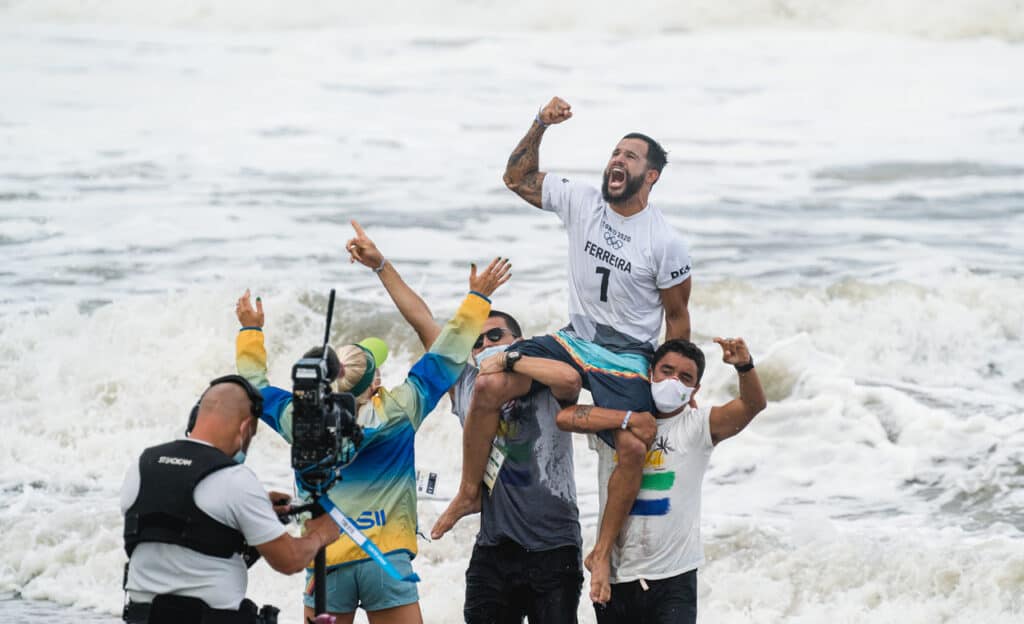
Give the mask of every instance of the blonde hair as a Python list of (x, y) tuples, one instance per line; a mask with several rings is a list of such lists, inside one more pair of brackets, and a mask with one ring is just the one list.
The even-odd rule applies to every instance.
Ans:
[(366, 352), (358, 346), (350, 344), (337, 348), (336, 351), (341, 364), (341, 372), (336, 381), (336, 387), (339, 392), (348, 392), (361, 381), (367, 370), (367, 359)]

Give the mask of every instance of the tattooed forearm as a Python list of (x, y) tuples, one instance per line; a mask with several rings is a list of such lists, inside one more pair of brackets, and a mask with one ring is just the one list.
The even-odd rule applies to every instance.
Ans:
[(530, 174), (536, 174), (539, 169), (539, 148), (544, 129), (540, 124), (534, 123), (530, 129), (513, 151), (508, 161), (504, 176), (504, 182), (512, 190), (518, 193), (520, 186)]
[(516, 168), (521, 159), (526, 155), (527, 151), (527, 147), (522, 147), (513, 152), (507, 163), (507, 170)]
[(588, 422), (590, 414), (593, 408), (591, 405), (579, 405), (575, 407), (574, 416), (574, 424), (581, 425)]

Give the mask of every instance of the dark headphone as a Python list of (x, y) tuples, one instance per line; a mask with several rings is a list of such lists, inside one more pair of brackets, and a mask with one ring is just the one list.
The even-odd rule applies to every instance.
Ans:
[(188, 435), (194, 428), (198, 415), (201, 402), (207, 391), (213, 386), (224, 383), (231, 383), (241, 387), (246, 393), (250, 401), (250, 411), (252, 416), (257, 419), (261, 416), (263, 408), (263, 398), (261, 394), (248, 380), (241, 376), (236, 374), (218, 377), (210, 382), (207, 388), (199, 398), (190, 413), (186, 431)]

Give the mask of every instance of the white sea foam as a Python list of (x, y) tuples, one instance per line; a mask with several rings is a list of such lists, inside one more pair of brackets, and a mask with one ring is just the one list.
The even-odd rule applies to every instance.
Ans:
[(712, 518), (707, 545), (708, 563), (703, 570), (699, 592), (708, 621), (732, 623), (817, 622), (855, 623), (866, 622), (929, 624), (937, 621), (1014, 623), (1024, 608), (1019, 590), (1024, 578), (1024, 550), (1020, 541), (997, 537), (978, 539), (963, 535), (958, 529), (935, 531), (877, 529), (867, 534), (852, 532), (811, 514), (781, 529), (760, 518), (716, 523)]
[(356, 6), (323, 0), (298, 0), (286, 6), (272, 0), (188, 0), (141, 4), (127, 0), (80, 2), (73, 0), (6, 0), (0, 7), (10, 18), (64, 22), (95, 22), (199, 28), (260, 29), (304, 28), (330, 26), (350, 27), (411, 26), (431, 28), (558, 30), (595, 30), (626, 34), (643, 34), (654, 30), (671, 31), (696, 31), (727, 28), (767, 27), (862, 30), (924, 35), (939, 38), (990, 36), (1019, 40), (1024, 34), (1024, 8), (1014, 0), (900, 0), (896, 1), (814, 0), (743, 0), (727, 3), (705, 0), (682, 3), (662, 0), (637, 0), (624, 12), (621, 5), (607, 0), (593, 1), (574, 0), (553, 4), (539, 0), (517, 2), (441, 0), (411, 3), (398, 0), (384, 0)]
[[(956, 282), (928, 289), (900, 284), (844, 284), (828, 292), (764, 289), (740, 282), (705, 283), (691, 304), (710, 363), (697, 400), (713, 404), (735, 392), (735, 381), (709, 339), (712, 334), (743, 334), (753, 349), (772, 404), (746, 432), (716, 449), (705, 487), (709, 560), (702, 576), (702, 605), (718, 621), (817, 621), (830, 609), (850, 623), (865, 614), (889, 622), (905, 611), (913, 622), (933, 622), (937, 614), (978, 613), (987, 621), (1009, 621), (1021, 606), (1012, 589), (1024, 572), (1024, 540), (1005, 514), (1018, 505), (1024, 434), (1013, 416), (1024, 369), (1012, 361), (996, 376), (986, 373), (991, 354), (1024, 325), (1020, 282), (962, 274)], [(23, 596), (115, 612), (122, 554), (116, 495), (124, 469), (142, 448), (180, 432), (191, 403), (209, 378), (231, 370), (235, 324), (230, 306), (236, 292), (200, 290), (179, 296), (136, 296), (83, 315), (76, 306), (58, 306), (47, 315), (6, 317), (1, 326), (0, 394), (7, 397), (8, 432), (0, 441), (0, 455), (9, 458), (0, 484), (9, 501), (0, 513), (0, 590), (17, 589)], [(266, 296), (271, 379), (286, 385), (290, 364), (305, 347), (319, 341), (323, 296), (279, 289)], [(419, 561), (427, 621), (457, 621), (461, 602), (449, 598), (461, 580), (472, 542), (475, 519), (440, 542), (425, 545)], [(393, 355), (385, 370), (385, 384), (397, 383), (419, 350), (412, 335), (393, 315), (349, 308), (337, 321), (338, 341), (382, 332), (392, 344)], [(458, 472), (459, 429), (445, 402), (419, 434), (419, 466), (441, 473), (441, 494), (452, 492)], [(252, 465), (269, 487), (289, 489), (287, 447), (265, 430), (250, 453)], [(294, 605), (301, 581), (282, 578), (261, 567), (254, 575), (251, 594), (284, 605)], [(576, 445), (585, 532), (592, 541), (595, 521), (594, 459), (583, 444)], [(502, 306), (536, 324), (557, 324), (560, 309), (532, 310), (524, 300)], [(956, 500), (989, 492), (979, 508), (945, 513)], [(444, 502), (421, 501), (421, 525), (430, 526)], [(998, 300), (992, 295), (1009, 292), (1018, 299)], [(582, 621), (593, 621), (588, 607), (581, 607)], [(441, 315), (455, 304), (438, 305)]]

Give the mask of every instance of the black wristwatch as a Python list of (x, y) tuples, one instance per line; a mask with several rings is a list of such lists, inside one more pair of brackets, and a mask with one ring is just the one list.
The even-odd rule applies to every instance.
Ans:
[(750, 359), (746, 364), (740, 365), (733, 365), (738, 373), (744, 373), (748, 372), (754, 368), (754, 363), (752, 355)]
[(512, 372), (516, 363), (521, 359), (522, 353), (518, 351), (511, 352), (506, 352), (505, 361), (505, 372)]

